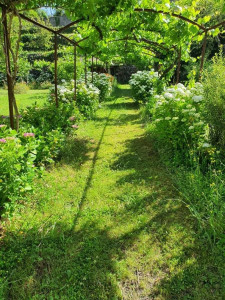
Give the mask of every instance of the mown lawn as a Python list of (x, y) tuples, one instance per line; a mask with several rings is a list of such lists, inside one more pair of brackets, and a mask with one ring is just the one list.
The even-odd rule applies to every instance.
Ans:
[[(23, 94), (16, 94), (17, 103), (20, 110), (21, 109), (22, 109), (33, 104), (33, 103), (37, 102), (37, 106), (41, 106), (47, 99), (49, 92), (49, 90), (29, 90), (27, 93)], [(8, 109), (8, 99), (7, 90), (1, 89), (0, 90), (0, 115), (7, 115), (9, 114)]]
[(140, 116), (140, 112), (129, 95), (129, 90), (124, 86), (117, 92), (117, 97), (108, 102), (99, 110), (96, 120), (81, 123), (77, 136), (68, 140), (64, 150), (62, 161), (46, 171), (44, 177), (36, 181), (35, 192), (25, 200), (25, 207), (7, 222), (1, 243), (0, 256), (1, 279), (0, 299), (28, 299), (123, 300), (139, 300), (143, 299), (170, 300), (223, 300), (222, 272), (224, 264), (202, 238), (197, 234), (194, 221), (183, 204), (165, 167), (161, 163), (150, 136), (146, 135)]

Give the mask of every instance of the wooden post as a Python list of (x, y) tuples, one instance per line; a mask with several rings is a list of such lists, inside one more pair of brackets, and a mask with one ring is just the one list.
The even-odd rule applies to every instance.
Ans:
[(77, 47), (75, 44), (74, 49), (74, 99), (76, 103), (77, 93)]
[(93, 63), (94, 57), (92, 55), (92, 69), (91, 67), (92, 71), (92, 84), (93, 82), (93, 75), (94, 69), (93, 71), (94, 67), (94, 61)]
[(180, 80), (180, 76), (181, 62), (181, 48), (180, 46), (178, 54), (178, 58), (177, 73), (176, 80), (176, 84), (178, 84)]
[(87, 55), (85, 52), (85, 83), (87, 86)]
[(57, 69), (58, 56), (57, 54), (58, 46), (57, 39), (57, 35), (55, 32), (54, 39), (54, 46), (55, 52), (54, 52), (55, 68), (55, 80), (54, 78), (55, 84), (55, 97), (56, 107), (58, 107), (58, 90), (57, 86), (58, 82)]
[(205, 34), (203, 42), (202, 51), (201, 58), (200, 71), (199, 78), (200, 80), (201, 76), (204, 66), (204, 62), (206, 50), (207, 39), (208, 31), (205, 31)]
[(13, 81), (12, 77), (10, 61), (9, 44), (10, 44), (8, 32), (7, 21), (7, 11), (5, 7), (2, 7), (2, 18), (4, 37), (4, 48), (6, 64), (7, 81), (8, 89), (8, 95), (9, 109), (10, 125), (13, 130), (14, 128), (14, 123), (13, 106), (13, 102), (15, 98), (14, 91)]

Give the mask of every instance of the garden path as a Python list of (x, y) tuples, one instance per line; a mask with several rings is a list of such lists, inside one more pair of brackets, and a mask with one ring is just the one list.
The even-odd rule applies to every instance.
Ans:
[(35, 191), (21, 215), (16, 216), (6, 232), (7, 236), (4, 247), (5, 257), (9, 262), (9, 276), (4, 289), (6, 299), (59, 299), (96, 300), (107, 299), (111, 300), (122, 299), (213, 299), (211, 289), (202, 284), (204, 273), (203, 258), (199, 259), (198, 246), (188, 212), (181, 204), (170, 177), (162, 164), (142, 123), (139, 109), (130, 97), (130, 92), (127, 86), (121, 86), (115, 93), (114, 99), (102, 105), (95, 120), (81, 123), (77, 136), (65, 145), (63, 161), (46, 172), (43, 179), (37, 181)]

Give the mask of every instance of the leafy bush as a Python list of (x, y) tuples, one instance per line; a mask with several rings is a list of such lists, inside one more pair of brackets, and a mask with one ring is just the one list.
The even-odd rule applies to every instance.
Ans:
[(112, 84), (113, 78), (111, 75), (107, 74), (107, 75), (103, 73), (97, 74), (99, 73), (94, 73), (93, 80), (93, 84), (98, 88), (100, 92), (99, 97), (100, 102), (104, 101), (110, 94), (112, 90)]
[(152, 97), (154, 93), (158, 93), (162, 90), (163, 84), (162, 80), (159, 79), (158, 73), (153, 71), (139, 71), (131, 76), (129, 83), (130, 84), (134, 99), (139, 102), (144, 103), (148, 102), (151, 97)]
[(181, 160), (190, 156), (193, 151), (201, 151), (205, 148), (209, 148), (210, 146), (207, 134), (207, 125), (202, 115), (202, 111), (203, 89), (201, 83), (196, 83), (194, 87), (188, 88), (181, 84), (165, 89), (164, 94), (154, 96), (155, 103), (153, 109), (150, 110), (152, 117), (155, 132), (159, 141), (168, 149), (172, 151), (172, 155)]
[(26, 191), (31, 190), (32, 186), (32, 182), (36, 172), (36, 167), (34, 166), (34, 162), (36, 158), (37, 148), (36, 139), (32, 136), (28, 136), (24, 137), (18, 136), (16, 132), (6, 129), (0, 128), (0, 210), (1, 214), (6, 213), (9, 215), (18, 202), (24, 195)]
[(83, 83), (79, 83), (77, 86), (77, 105), (79, 109), (79, 110), (84, 116), (88, 118), (92, 118), (94, 115), (99, 106), (99, 89), (94, 86), (95, 85), (90, 84), (87, 86)]
[[(98, 108), (99, 104), (99, 94), (100, 92), (98, 88), (91, 84), (85, 85), (85, 83), (81, 81), (80, 80), (77, 84), (77, 98), (76, 105), (80, 112), (87, 118), (92, 118)], [(74, 81), (72, 80), (68, 82), (63, 81), (63, 85), (58, 86), (58, 91), (59, 103), (74, 103)], [(50, 100), (53, 101), (54, 97), (54, 90), (52, 90)]]
[(209, 68), (204, 74), (203, 87), (204, 85), (204, 94), (205, 116), (206, 120), (209, 124), (209, 128), (211, 143), (217, 147), (224, 151), (225, 143), (225, 120), (224, 122), (225, 116), (225, 59), (221, 55), (217, 55), (213, 60), (212, 64)]
[(72, 116), (74, 116), (74, 121), (79, 121), (81, 117), (78, 110), (73, 103), (69, 103), (59, 102), (59, 107), (57, 108), (54, 102), (48, 102), (50, 103), (45, 103), (42, 107), (38, 107), (34, 104), (33, 106), (28, 107), (21, 112), (22, 116), (21, 126), (30, 126), (38, 129), (43, 133), (41, 134), (46, 134), (52, 130), (61, 129), (59, 130), (63, 132), (67, 132), (71, 130), (71, 121), (68, 119)]
[(29, 87), (25, 82), (20, 82), (22, 83), (18, 83), (16, 84), (14, 90), (16, 95), (17, 94), (24, 94), (28, 92), (30, 88)]
[(39, 169), (59, 158), (62, 149), (65, 145), (66, 137), (70, 134), (78, 129), (78, 122), (80, 118), (80, 113), (73, 103), (60, 103), (57, 109), (54, 103), (48, 102), (43, 107), (39, 108), (34, 105), (25, 109), (22, 112), (19, 132), (14, 131), (7, 129), (8, 118), (1, 118), (3, 124), (0, 125), (0, 210), (10, 215), (18, 202), (23, 197), (25, 192), (32, 189), (32, 180)]
[(41, 83), (37, 81), (32, 81), (34, 82), (29, 83), (29, 87), (32, 89), (38, 89), (42, 90), (49, 89), (52, 87), (52, 83), (50, 81), (46, 81), (42, 82)]

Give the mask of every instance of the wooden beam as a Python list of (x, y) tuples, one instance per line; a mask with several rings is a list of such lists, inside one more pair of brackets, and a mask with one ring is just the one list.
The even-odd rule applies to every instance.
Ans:
[(74, 100), (76, 103), (77, 97), (77, 47), (75, 44), (74, 49)]
[(92, 73), (92, 84), (93, 82), (93, 76), (94, 62), (94, 58), (92, 54), (92, 65), (91, 69)]
[(86, 19), (82, 18), (80, 19), (79, 19), (70, 23), (63, 27), (58, 30), (57, 29), (57, 33), (59, 33), (65, 30), (78, 23)]
[(5, 7), (2, 7), (2, 22), (3, 26), (4, 42), (4, 48), (6, 64), (7, 83), (8, 89), (8, 95), (9, 109), (10, 125), (13, 130), (14, 128), (14, 121), (13, 106), (13, 102), (15, 98), (14, 91), (13, 81), (12, 77), (10, 59), (10, 53), (9, 49), (10, 45), (8, 29), (7, 18), (7, 11)]
[(54, 75), (55, 91), (55, 97), (56, 107), (58, 107), (58, 88), (57, 83), (58, 85), (57, 67), (58, 57), (57, 53), (58, 47), (57, 35), (55, 32), (54, 39), (54, 50), (55, 48), (54, 56), (55, 66)]
[(175, 17), (176, 18), (178, 18), (195, 26), (196, 26), (204, 31), (208, 30), (207, 29), (206, 27), (200, 24), (199, 24), (196, 22), (181, 15), (175, 13), (167, 12), (160, 10), (158, 11), (154, 9), (142, 8), (137, 8), (133, 10), (136, 12), (147, 12), (151, 13), (162, 14)]
[(87, 86), (87, 55), (85, 52), (85, 83)]

